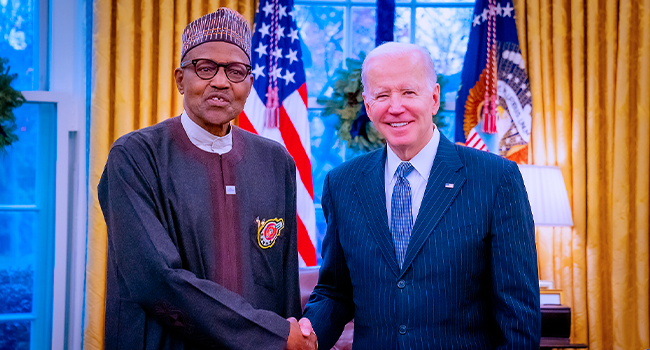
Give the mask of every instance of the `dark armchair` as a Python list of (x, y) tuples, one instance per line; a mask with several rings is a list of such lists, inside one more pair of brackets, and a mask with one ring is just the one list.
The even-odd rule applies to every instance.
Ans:
[[(303, 310), (313, 289), (317, 285), (319, 271), (318, 267), (306, 267), (300, 269), (299, 276), (301, 292), (301, 303)], [(338, 341), (331, 350), (352, 350), (353, 337), (354, 319), (346, 325), (342, 334)]]

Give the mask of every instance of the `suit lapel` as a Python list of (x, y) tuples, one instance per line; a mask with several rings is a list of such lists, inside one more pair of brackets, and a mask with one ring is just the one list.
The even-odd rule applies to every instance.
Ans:
[(368, 220), (371, 235), (378, 245), (389, 266), (396, 276), (399, 275), (399, 269), (395, 255), (393, 241), (388, 227), (385, 192), (385, 183), (384, 172), (386, 157), (386, 150), (384, 147), (383, 151), (377, 151), (372, 154), (363, 171), (360, 179), (358, 179), (356, 188), (363, 207), (363, 212)]
[(459, 170), (463, 167), (454, 145), (445, 136), (441, 134), (440, 141), (432, 167), (418, 215), (412, 231), (402, 270), (399, 276), (403, 275), (435, 228), (458, 194), (466, 180), (465, 174)]

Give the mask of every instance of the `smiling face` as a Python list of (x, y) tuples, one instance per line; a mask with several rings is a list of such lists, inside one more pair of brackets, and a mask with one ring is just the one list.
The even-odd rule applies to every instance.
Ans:
[[(207, 131), (218, 136), (223, 136), (227, 133), (230, 121), (239, 115), (243, 109), (253, 83), (253, 76), (249, 75), (245, 80), (239, 83), (231, 83), (226, 76), (224, 68), (220, 68), (217, 74), (211, 80), (203, 80), (196, 75), (193, 64), (189, 64), (184, 68), (175, 68), (175, 79), (179, 92), (184, 95), (183, 102), (184, 109), (192, 120)], [(219, 63), (226, 63), (237, 62), (251, 64), (245, 53), (238, 46), (225, 42), (207, 42), (191, 49), (182, 60), (187, 61), (203, 58)]]
[(431, 117), (438, 111), (440, 99), (440, 89), (437, 83), (430, 84), (422, 51), (415, 49), (410, 49), (399, 52), (380, 53), (369, 57), (364, 65), (365, 73), (364, 102), (368, 115), (374, 126), (386, 139), (387, 143), (401, 160), (407, 161), (414, 157), (429, 141), (433, 135), (434, 125)]

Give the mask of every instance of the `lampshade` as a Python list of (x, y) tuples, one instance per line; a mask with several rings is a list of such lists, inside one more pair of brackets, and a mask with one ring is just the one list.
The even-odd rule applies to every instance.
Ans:
[(559, 167), (552, 166), (518, 165), (522, 175), (527, 192), (533, 215), (535, 226), (571, 226), (573, 225), (570, 205), (565, 185), (561, 171)]

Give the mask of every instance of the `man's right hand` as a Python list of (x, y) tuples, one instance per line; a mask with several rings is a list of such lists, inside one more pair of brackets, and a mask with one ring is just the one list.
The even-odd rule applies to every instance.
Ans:
[(316, 334), (312, 331), (308, 333), (306, 327), (312, 328), (310, 322), (308, 325), (303, 322), (302, 321), (300, 325), (294, 317), (291, 317), (287, 319), (290, 323), (290, 332), (287, 343), (287, 350), (317, 350), (317, 339)]

